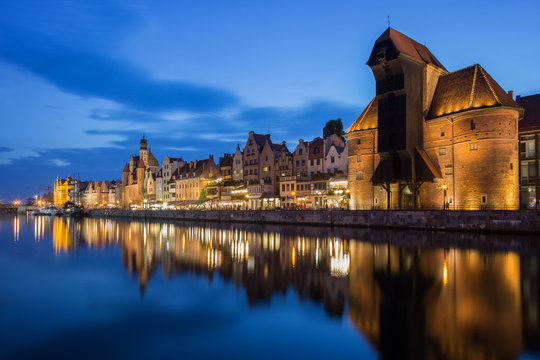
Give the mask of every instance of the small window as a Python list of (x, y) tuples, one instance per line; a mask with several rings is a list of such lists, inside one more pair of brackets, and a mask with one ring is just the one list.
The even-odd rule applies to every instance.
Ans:
[(439, 136), (444, 137), (445, 135), (445, 131), (444, 127), (441, 127), (441, 135)]
[(249, 142), (249, 145), (252, 145), (253, 143), (253, 141), (251, 139)]
[(357, 141), (357, 145), (360, 145), (361, 143), (361, 139), (358, 139)]
[(453, 169), (452, 165), (446, 165), (445, 168), (445, 175), (452, 175), (453, 171)]
[(450, 196), (448, 198), (448, 203), (451, 204), (453, 203), (453, 198), (454, 197)]
[(331, 159), (331, 163), (334, 163), (335, 161), (335, 157), (332, 156)]
[(441, 156), (445, 156), (446, 154), (446, 148), (440, 148), (439, 151), (439, 155)]
[(299, 149), (299, 155), (302, 155), (303, 153), (303, 149)]
[(377, 204), (379, 203), (379, 199), (377, 197), (374, 199), (374, 203)]
[(513, 170), (513, 163), (510, 163), (510, 170)]
[(481, 198), (481, 202), (483, 205), (487, 204), (487, 195), (482, 195)]
[(317, 159), (317, 165), (320, 165), (320, 159)]
[(265, 161), (268, 161), (268, 156), (266, 156), (265, 159)]
[(478, 150), (478, 143), (476, 142), (471, 142), (470, 144), (470, 148), (471, 152), (473, 150)]
[(362, 157), (361, 156), (357, 156), (357, 162), (360, 163), (362, 162)]
[(296, 166), (299, 167), (300, 166), (300, 162), (298, 159), (296, 162)]
[(471, 130), (475, 130), (476, 128), (476, 124), (474, 120), (472, 118), (470, 121), (470, 128)]
[(356, 175), (356, 180), (363, 180), (364, 178), (364, 173), (362, 172), (358, 172)]

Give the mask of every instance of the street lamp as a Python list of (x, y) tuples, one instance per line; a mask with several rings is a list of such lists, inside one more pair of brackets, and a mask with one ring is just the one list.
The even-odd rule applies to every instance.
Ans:
[(441, 188), (442, 188), (443, 192), (443, 210), (446, 210), (446, 199), (448, 186), (445, 184), (443, 184)]

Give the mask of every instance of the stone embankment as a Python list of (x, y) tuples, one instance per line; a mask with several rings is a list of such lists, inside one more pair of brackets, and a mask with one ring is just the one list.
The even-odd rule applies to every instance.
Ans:
[(306, 210), (299, 211), (277, 210), (218, 210), (212, 211), (200, 210), (91, 210), (89, 216), (98, 217), (123, 218), (137, 220), (180, 220), (226, 222), (280, 224), (333, 226), (340, 227), (363, 227), (409, 229), (496, 232), (534, 233), (540, 233), (540, 212), (491, 210), (483, 211), (453, 211), (431, 210), (403, 211), (325, 210), (310, 211)]

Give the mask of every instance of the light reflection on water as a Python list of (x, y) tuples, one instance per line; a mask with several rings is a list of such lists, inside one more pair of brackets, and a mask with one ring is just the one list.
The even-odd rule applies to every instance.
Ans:
[[(540, 348), (539, 256), (535, 238), (522, 238), (528, 247), (507, 236), (364, 230), (332, 230), (327, 228), (144, 222), (129, 222), (100, 219), (81, 219), (34, 217), (4, 218), (1, 230), (9, 223), (11, 239), (3, 231), (1, 241), (10, 245), (0, 247), (4, 254), (18, 253), (24, 242), (38, 244), (41, 251), (51, 245), (50, 259), (76, 259), (80, 251), (89, 252), (90, 257), (109, 251), (121, 250), (114, 262), (122, 262), (125, 272), (137, 279), (139, 296), (143, 299), (155, 283), (187, 274), (208, 279), (208, 287), (216, 287), (214, 277), (231, 284), (246, 298), (248, 308), (263, 304), (277, 303), (276, 296), (294, 293), (301, 302), (305, 301), (322, 304), (318, 311), (326, 314), (327, 321), (319, 317), (315, 324), (321, 333), (332, 331), (334, 337), (345, 339), (351, 350), (343, 346), (335, 354), (362, 357), (427, 359), (434, 358), (463, 359), (514, 358), (524, 353), (537, 353)], [(292, 349), (285, 345), (273, 355), (304, 356), (302, 349)], [(340, 319), (350, 326), (334, 330), (331, 319)], [(271, 306), (264, 309), (264, 316), (273, 317), (275, 309)], [(336, 345), (330, 340), (318, 346), (331, 348)], [(33, 356), (33, 352), (21, 353), (17, 349), (10, 354)], [(297, 308), (286, 302), (295, 312), (308, 311), (303, 307)], [(171, 294), (158, 292), (157, 297), (167, 297)], [(263, 343), (266, 339), (256, 338), (251, 341)], [(253, 323), (246, 326), (255, 328), (262, 325)], [(272, 333), (271, 337), (279, 339), (280, 333)], [(215, 355), (227, 353), (216, 348)], [(202, 357), (213, 354), (194, 352)], [(24, 228), (33, 230), (33, 238), (28, 233)], [(451, 242), (453, 247), (439, 245)], [(324, 357), (324, 351), (313, 355)], [(238, 315), (250, 319), (248, 313)], [(245, 354), (237, 357), (251, 358)], [(2, 301), (8, 303), (5, 295)]]

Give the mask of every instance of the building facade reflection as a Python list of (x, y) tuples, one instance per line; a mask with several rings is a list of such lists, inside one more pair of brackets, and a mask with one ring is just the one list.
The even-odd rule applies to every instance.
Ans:
[[(142, 295), (159, 267), (166, 278), (188, 274), (207, 277), (210, 281), (216, 276), (235, 284), (237, 290), (245, 292), (250, 305), (272, 301), (273, 297), (294, 291), (300, 300), (321, 303), (328, 315), (345, 318), (378, 350), (382, 359), (397, 358), (422, 359), (438, 358), (459, 359), (514, 358), (525, 351), (539, 351), (540, 335), (539, 260), (538, 251), (488, 251), (481, 248), (438, 247), (436, 238), (447, 243), (495, 244), (505, 242), (498, 238), (467, 235), (365, 230), (334, 231), (324, 228), (205, 224), (187, 223), (128, 222), (86, 218), (78, 221), (67, 218), (41, 219), (35, 218), (36, 241), (52, 234), (54, 251), (58, 254), (69, 254), (81, 246), (89, 248), (120, 247), (123, 265), (129, 274), (136, 277)], [(15, 240), (18, 236), (19, 220), (13, 222)]]

